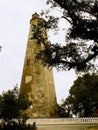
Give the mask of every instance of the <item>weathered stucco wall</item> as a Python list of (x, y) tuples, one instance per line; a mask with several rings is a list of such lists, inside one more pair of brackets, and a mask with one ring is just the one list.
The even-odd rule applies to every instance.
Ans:
[[(41, 20), (45, 21), (41, 18), (38, 18), (40, 17), (36, 14), (34, 15), (32, 15), (32, 19), (30, 21), (30, 27), (28, 39), (27, 44), (26, 54), (25, 57), (23, 71), (21, 83), (20, 89), (21, 93), (24, 93), (32, 102), (32, 106), (28, 109), (27, 114), (28, 112), (29, 117), (57, 117), (57, 111), (58, 111), (57, 107), (56, 96), (54, 84), (52, 70), (50, 70), (42, 65), (41, 62), (36, 60), (35, 57), (38, 51), (43, 48), (43, 46), (37, 43), (37, 39), (31, 38), (34, 33), (32, 30), (33, 25), (34, 25), (38, 26), (38, 22)], [(45, 28), (42, 28), (43, 32), (45, 32), (44, 35), (45, 33), (44, 37), (46, 36), (47, 39)]]

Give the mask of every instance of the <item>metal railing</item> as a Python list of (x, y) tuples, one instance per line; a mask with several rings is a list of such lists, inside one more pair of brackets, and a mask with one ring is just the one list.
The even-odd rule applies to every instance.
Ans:
[(66, 124), (64, 125), (71, 124), (98, 124), (98, 118), (96, 117), (94, 118), (37, 118), (29, 119), (27, 120), (27, 124), (33, 124), (34, 122), (39, 125), (52, 124), (64, 124), (62, 125)]

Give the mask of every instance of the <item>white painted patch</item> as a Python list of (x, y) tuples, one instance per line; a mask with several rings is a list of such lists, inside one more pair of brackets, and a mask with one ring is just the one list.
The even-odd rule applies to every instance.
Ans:
[(25, 78), (25, 82), (26, 84), (30, 82), (32, 80), (32, 76), (26, 76)]

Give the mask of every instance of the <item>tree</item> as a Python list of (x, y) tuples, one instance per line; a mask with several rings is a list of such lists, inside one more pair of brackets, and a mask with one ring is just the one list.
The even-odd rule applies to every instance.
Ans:
[(1, 52), (1, 48), (2, 48), (0, 45), (0, 50)]
[[(50, 17), (49, 21), (45, 25), (46, 28), (53, 27), (51, 28), (57, 27), (56, 25), (57, 19), (65, 19), (70, 25), (70, 26), (66, 34), (66, 37), (65, 46), (61, 46), (59, 43), (53, 44), (49, 42), (47, 43), (47, 39), (44, 43), (45, 49), (44, 47), (43, 51), (39, 52), (39, 56), (38, 54), (39, 59), (42, 59), (42, 62), (46, 65), (50, 66), (54, 66), (58, 68), (59, 69), (67, 70), (74, 69), (77, 71), (75, 72), (80, 72), (95, 71), (97, 67), (95, 62), (98, 54), (98, 0), (54, 0), (47, 0), (47, 4), (51, 3), (54, 10), (56, 6), (62, 10), (62, 14), (61, 18), (55, 18), (51, 16)], [(45, 40), (46, 39), (41, 40), (41, 37), (39, 41), (41, 44), (43, 40)]]
[(69, 95), (65, 101), (66, 102), (63, 102), (62, 106), (69, 109), (70, 111), (70, 113), (72, 113), (80, 117), (87, 117), (98, 116), (96, 112), (97, 112), (98, 108), (98, 75), (97, 75), (93, 73), (92, 75), (88, 74), (83, 75), (82, 77), (77, 77), (79, 78), (75, 80), (73, 85), (70, 89), (69, 91)]
[(14, 119), (20, 118), (24, 116), (22, 111), (26, 110), (31, 104), (31, 103), (24, 95), (20, 94), (18, 89), (16, 86), (13, 90), (9, 90), (5, 92), (2, 93), (2, 95), (0, 95), (0, 118), (3, 119), (5, 120), (3, 121), (11, 122), (13, 118)]
[(58, 108), (59, 116), (62, 118), (67, 117), (65, 118), (69, 117), (68, 118), (71, 117), (72, 117), (71, 109), (70, 104), (66, 103), (66, 101), (64, 101), (63, 103), (62, 101), (62, 105), (61, 103)]

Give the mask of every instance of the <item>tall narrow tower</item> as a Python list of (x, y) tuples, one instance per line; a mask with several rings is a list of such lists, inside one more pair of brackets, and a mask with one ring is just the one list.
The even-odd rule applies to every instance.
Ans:
[[(57, 115), (57, 106), (55, 90), (53, 78), (52, 70), (50, 70), (46, 67), (43, 67), (43, 66), (40, 61), (36, 61), (35, 55), (36, 57), (37, 52), (43, 48), (42, 44), (38, 44), (38, 42), (37, 38), (34, 38), (34, 33), (37, 26), (39, 26), (40, 23), (45, 22), (45, 20), (39, 17), (39, 15), (35, 13), (35, 14), (32, 15), (32, 19), (30, 21), (30, 27), (28, 39), (27, 44), (26, 54), (25, 56), (23, 72), (22, 77), (20, 89), (20, 92), (24, 94), (28, 97), (28, 99), (32, 101), (32, 105), (30, 107), (27, 111), (29, 117), (39, 117), (37, 118), (44, 117), (56, 117)], [(43, 37), (47, 39), (46, 31), (44, 27), (43, 27), (40, 29), (44, 32)]]

